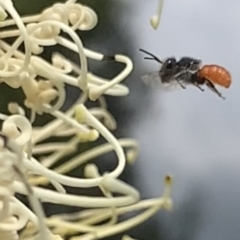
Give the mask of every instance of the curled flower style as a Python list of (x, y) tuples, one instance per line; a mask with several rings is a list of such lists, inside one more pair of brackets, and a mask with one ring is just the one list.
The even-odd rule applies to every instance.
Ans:
[(154, 30), (155, 28), (155, 31), (158, 27), (161, 19), (162, 12), (164, 1), (165, 0), (158, 0), (158, 5), (156, 14), (153, 15), (150, 20), (150, 23)]
[[(127, 183), (122, 181), (118, 178), (124, 171), (126, 164), (133, 164), (138, 156), (139, 148), (138, 143), (133, 139), (127, 138), (117, 139), (112, 132), (117, 128), (117, 122), (108, 110), (104, 95), (117, 96), (125, 96), (130, 93), (128, 87), (121, 82), (128, 77), (134, 67), (130, 58), (121, 54), (107, 55), (85, 48), (79, 36), (76, 31), (88, 31), (94, 28), (98, 22), (97, 14), (90, 8), (70, 0), (65, 3), (57, 3), (37, 15), (20, 17), (10, 0), (0, 0), (0, 77), (0, 84), (4, 83), (16, 91), (20, 89), (24, 95), (24, 100), (20, 102), (7, 102), (8, 114), (0, 113), (1, 126), (0, 137), (0, 239), (14, 240), (18, 239), (27, 240), (63, 240), (67, 235), (75, 234), (70, 240), (87, 240), (99, 239), (125, 231), (140, 224), (161, 209), (171, 210), (172, 202), (170, 194), (172, 179), (169, 175), (165, 179), (165, 189), (163, 194), (160, 198), (145, 200), (141, 200), (139, 191)], [(89, 72), (88, 67), (88, 57), (97, 61), (114, 61), (125, 65), (124, 69), (110, 80)], [(71, 214), (60, 214), (46, 217), (43, 208), (42, 203), (80, 207), (85, 209)], [(50, 62), (40, 56), (44, 49), (59, 45), (71, 51), (78, 57), (76, 63), (57, 52), (53, 53)], [(100, 173), (98, 160), (93, 165), (92, 160), (111, 151), (115, 153), (116, 168)], [(80, 96), (72, 106), (66, 111), (62, 110), (66, 97), (66, 84), (80, 89)], [(67, 186), (77, 189), (89, 189), (93, 187), (99, 188), (102, 194), (96, 197), (85, 195), (71, 194), (66, 191)], [(35, 126), (36, 117), (47, 113), (53, 119), (43, 126)], [(17, 197), (17, 193), (27, 196), (32, 210), (25, 206)], [(137, 215), (121, 222), (119, 216), (133, 211), (137, 211)], [(96, 142), (94, 147), (80, 153), (79, 148), (82, 144)], [(77, 168), (83, 168), (83, 176), (71, 177), (70, 172)], [(16, 38), (10, 46), (4, 39)], [(98, 138), (106, 139), (106, 143), (98, 145)], [(88, 101), (94, 101), (95, 106), (88, 108)], [(24, 51), (20, 51), (20, 45), (24, 45)], [(47, 188), (48, 183), (52, 185), (53, 189)], [(62, 36), (62, 31), (70, 37)]]

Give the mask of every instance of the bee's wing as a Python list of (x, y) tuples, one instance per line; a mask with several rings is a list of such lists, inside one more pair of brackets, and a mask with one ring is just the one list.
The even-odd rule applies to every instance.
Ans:
[(147, 73), (141, 76), (142, 81), (148, 86), (150, 87), (159, 88), (166, 91), (170, 91), (177, 90), (181, 89), (181, 87), (178, 82), (173, 79), (172, 81), (168, 82), (162, 82), (162, 81), (159, 75), (159, 71), (155, 71), (153, 72)]
[(159, 71), (153, 71), (155, 72), (150, 72), (145, 74), (141, 76), (141, 78), (145, 85), (146, 84), (148, 86), (154, 87), (157, 86), (159, 86), (157, 87), (161, 86), (162, 83), (159, 75)]

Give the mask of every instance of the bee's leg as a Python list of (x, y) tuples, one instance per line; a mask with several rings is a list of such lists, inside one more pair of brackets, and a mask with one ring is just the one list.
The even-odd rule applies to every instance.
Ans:
[(176, 80), (180, 86), (184, 89), (186, 89), (186, 87), (179, 81), (181, 80), (176, 79)]
[(202, 88), (201, 88), (199, 84), (195, 83), (193, 84), (203, 92), (204, 91), (206, 91)]
[(225, 96), (224, 98), (221, 93), (217, 90), (212, 82), (207, 79), (206, 80), (206, 84), (209, 88), (211, 90), (215, 93), (221, 98), (225, 100)]
[(192, 84), (203, 92), (204, 91), (205, 91), (204, 89), (199, 86), (204, 84), (206, 80), (204, 79), (200, 79), (198, 75), (196, 74), (198, 73), (192, 73), (190, 76), (189, 80)]
[(186, 89), (186, 88), (181, 82), (182, 79), (183, 81), (183, 76), (186, 74), (185, 71), (181, 71), (177, 73), (174, 75), (174, 78), (177, 82), (182, 88), (182, 89)]

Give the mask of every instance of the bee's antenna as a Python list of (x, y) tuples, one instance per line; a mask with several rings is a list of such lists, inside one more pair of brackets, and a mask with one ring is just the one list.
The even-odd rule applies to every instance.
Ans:
[(139, 49), (139, 51), (143, 52), (151, 56), (152, 57), (144, 57), (144, 59), (150, 60), (154, 60), (162, 64), (163, 62), (157, 57), (151, 53), (146, 51), (147, 50)]

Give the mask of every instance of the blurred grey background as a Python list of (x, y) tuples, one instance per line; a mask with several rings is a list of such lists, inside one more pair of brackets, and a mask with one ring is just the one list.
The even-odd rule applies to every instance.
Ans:
[[(174, 209), (171, 213), (167, 212), (161, 212), (140, 226), (128, 232), (132, 237), (144, 240), (199, 240), (214, 239), (223, 240), (227, 239), (239, 240), (240, 206), (240, 187), (238, 183), (240, 179), (240, 83), (239, 79), (240, 47), (240, 33), (239, 29), (240, 17), (240, 2), (231, 0), (204, 0), (200, 1), (176, 0), (165, 1), (160, 25), (157, 32), (150, 27), (149, 19), (156, 12), (158, 1), (128, 0), (111, 1), (105, 0), (87, 0), (81, 1), (93, 7), (99, 16), (99, 25), (92, 31), (78, 34), (83, 40), (84, 46), (106, 54), (124, 53), (134, 60), (135, 69), (131, 75), (125, 82), (130, 88), (130, 95), (124, 98), (107, 98), (110, 110), (117, 119), (119, 128), (115, 133), (118, 137), (134, 137), (139, 141), (141, 148), (140, 156), (135, 165), (128, 167), (122, 178), (138, 188), (141, 192), (143, 198), (158, 197), (162, 192), (162, 179), (167, 172), (174, 175), (173, 195)], [(143, 54), (138, 51), (140, 47), (156, 54), (159, 58), (189, 56), (202, 59), (204, 64), (213, 63), (225, 66), (232, 73), (233, 83), (229, 90), (219, 89), (227, 99), (224, 101), (208, 90), (202, 93), (196, 88), (190, 87), (186, 90), (165, 93), (160, 90), (146, 88), (139, 77), (146, 72), (158, 70), (159, 66), (156, 62), (143, 60)], [(119, 64), (107, 63), (96, 63), (90, 60), (90, 69), (105, 77), (111, 77), (123, 67)], [(33, 12), (45, 7), (56, 1), (37, 1), (25, 0), (15, 2), (20, 12), (24, 14)], [(78, 91), (69, 87), (69, 105), (73, 100), (71, 96)], [(115, 164), (110, 158), (105, 163), (106, 169)], [(110, 239), (120, 239), (119, 235)]]

